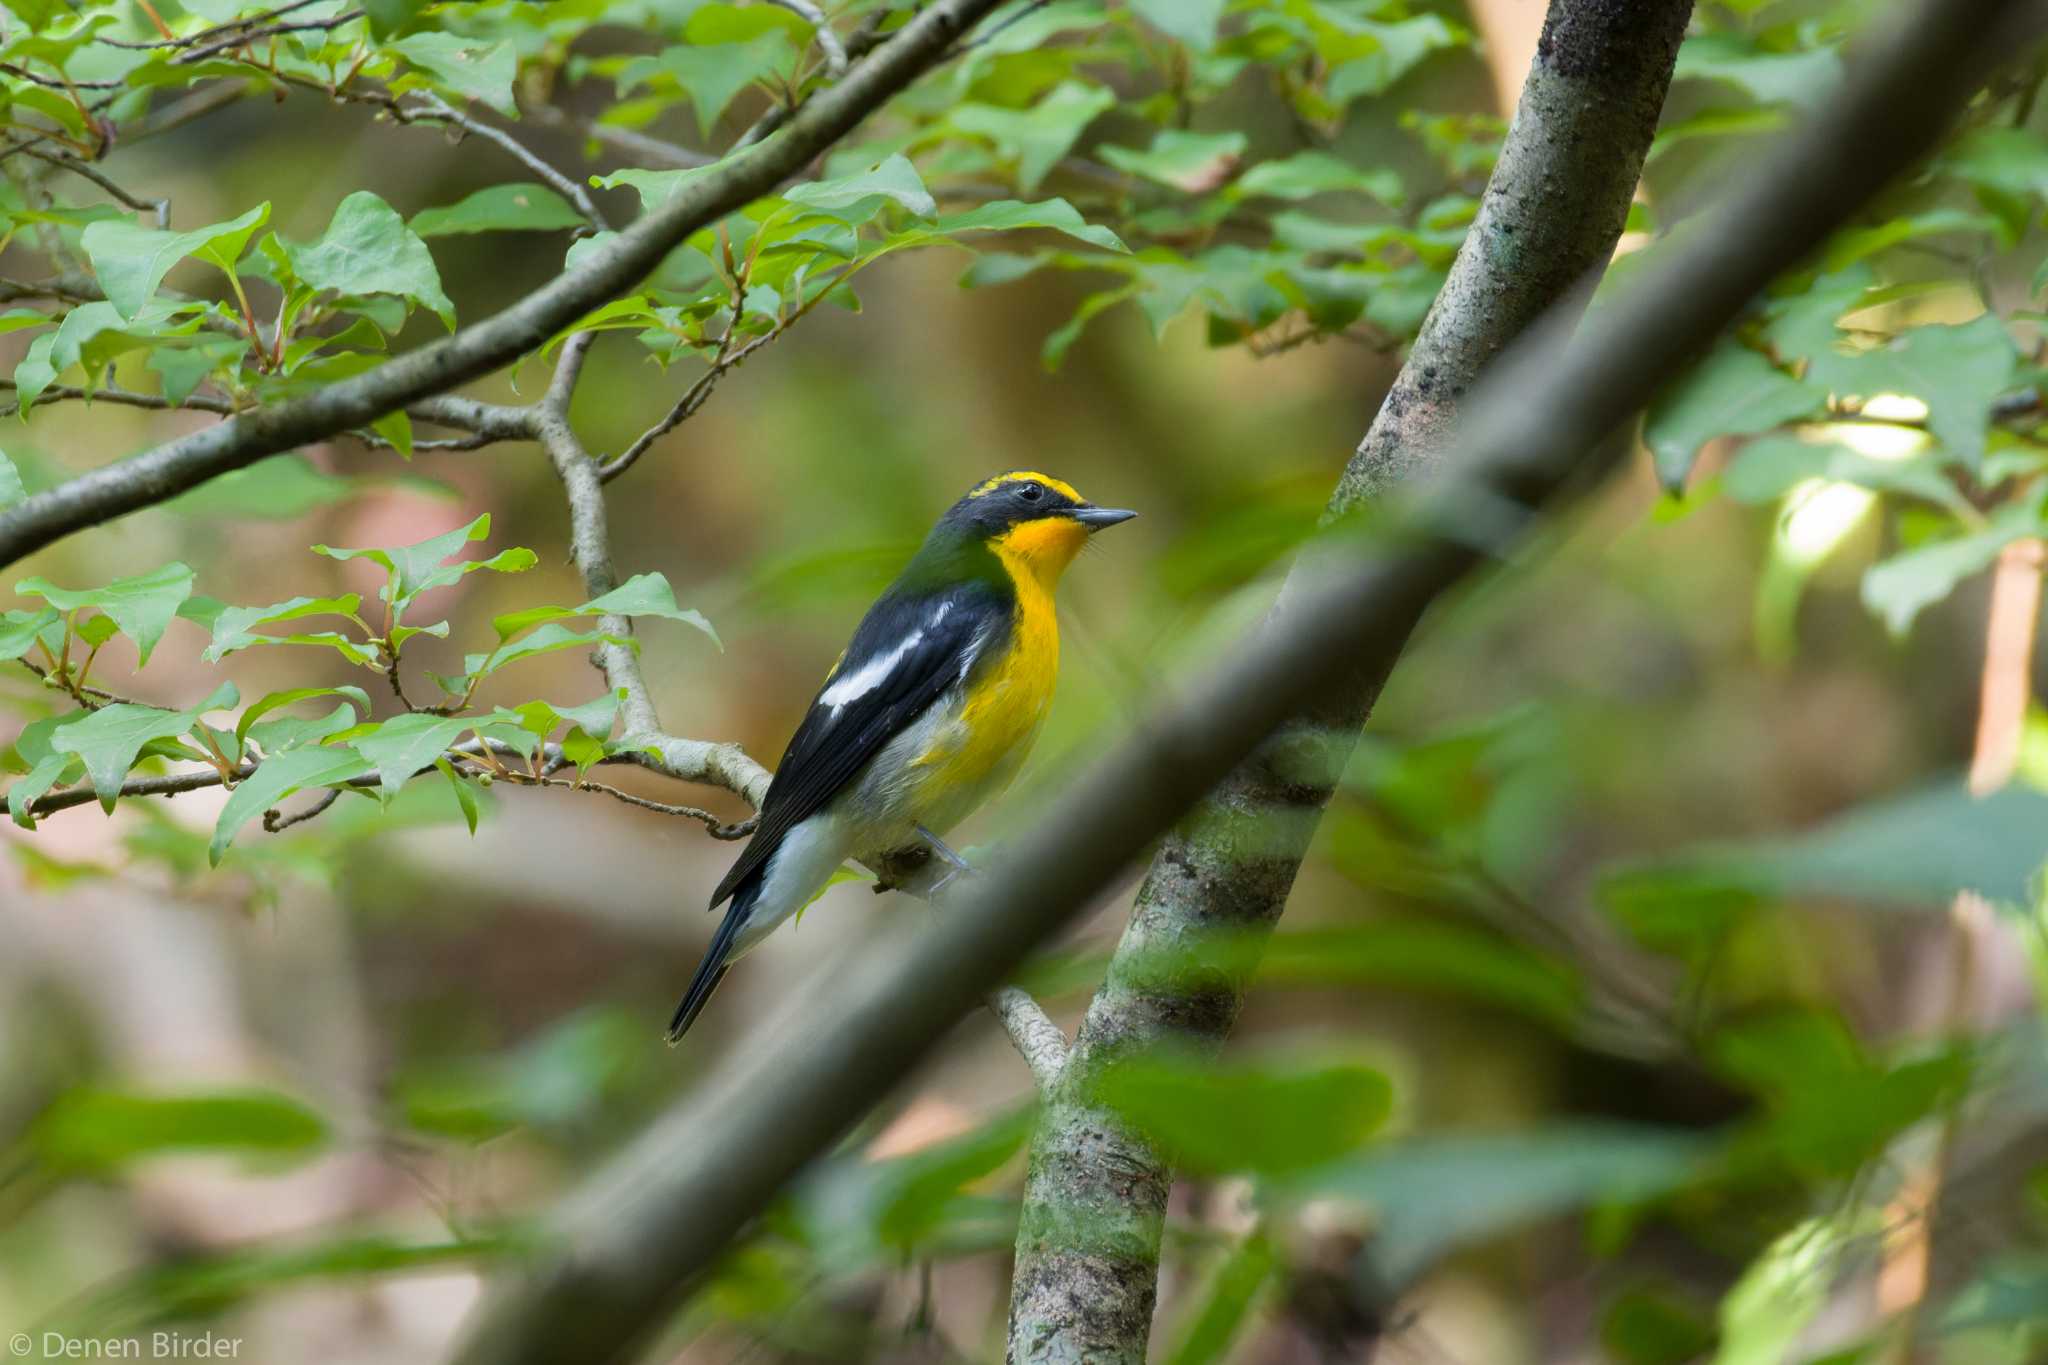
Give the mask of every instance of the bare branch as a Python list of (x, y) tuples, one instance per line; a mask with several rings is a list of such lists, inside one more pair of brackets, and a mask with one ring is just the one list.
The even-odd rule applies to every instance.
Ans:
[(268, 833), (277, 834), (296, 825), (308, 822), (323, 814), (340, 799), (341, 788), (330, 788), (325, 791), (313, 802), (302, 810), (286, 815), (274, 808), (263, 812), (263, 827)]
[(269, 455), (374, 422), (389, 412), (451, 389), (516, 360), (592, 308), (626, 292), (686, 236), (771, 190), (929, 68), (962, 32), (999, 5), (1000, 0), (935, 0), (834, 85), (811, 98), (776, 137), (728, 157), (558, 277), (500, 313), (344, 382), (246, 413), (72, 479), (0, 512), (0, 567), (85, 527), (132, 512)]
[(1069, 1053), (1068, 1042), (1063, 1032), (1028, 993), (1014, 986), (1004, 986), (992, 992), (986, 1001), (1031, 1071), (1036, 1087), (1042, 1095), (1050, 1095), (1061, 1078)]
[(1569, 344), (1548, 324), (1499, 362), (1460, 423), (1459, 455), (1436, 480), (1396, 501), (1392, 529), (1355, 555), (1322, 559), (1329, 572), (1291, 598), (1287, 612), (1149, 719), (1067, 790), (1040, 826), (1010, 844), (954, 910), (910, 936), (879, 941), (844, 961), (832, 982), (757, 1031), (562, 1208), (545, 1243), (488, 1297), (457, 1360), (466, 1365), (616, 1362), (647, 1336), (783, 1186), (934, 1048), (1031, 948), (1068, 921), (1188, 807), (1326, 686), (1332, 659), (1366, 673), (1387, 667), (1427, 605), (1490, 554), (1505, 552), (1538, 507), (1587, 486), (1621, 459), (1622, 444), (1600, 439), (1644, 405), (1776, 276), (1802, 258), (1901, 169), (1923, 155), (1995, 62), (2024, 52), (2042, 17), (2029, 0), (1926, 0), (1907, 29), (1874, 46), (1835, 100), (1745, 177), (1697, 229), (1667, 242)]
[(828, 77), (836, 80), (843, 74), (848, 64), (848, 54), (824, 13), (809, 0), (770, 0), (770, 2), (799, 15), (813, 27), (816, 44), (824, 56)]
[(124, 206), (140, 212), (152, 213), (159, 230), (168, 230), (170, 203), (169, 198), (144, 199), (132, 194), (88, 162), (68, 154), (52, 153), (26, 148), (26, 155), (70, 172), (98, 186)]
[(660, 802), (601, 783), (547, 778), (536, 778), (514, 771), (505, 778), (515, 784), (573, 790), (605, 795), (628, 805), (666, 815), (693, 819), (702, 823), (711, 838), (722, 841), (736, 841), (752, 834), (758, 823), (757, 816), (729, 824), (712, 812), (692, 806)]

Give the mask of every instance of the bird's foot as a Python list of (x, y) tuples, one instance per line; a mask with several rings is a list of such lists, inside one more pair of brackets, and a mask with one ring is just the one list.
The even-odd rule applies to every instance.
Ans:
[(938, 900), (950, 885), (963, 876), (973, 876), (977, 871), (964, 857), (954, 850), (939, 836), (920, 824), (916, 830), (940, 860), (948, 865), (948, 870), (929, 886), (927, 896), (934, 901)]

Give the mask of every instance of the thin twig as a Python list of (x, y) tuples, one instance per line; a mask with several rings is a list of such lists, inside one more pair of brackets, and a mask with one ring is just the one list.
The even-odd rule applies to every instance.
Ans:
[(289, 828), (312, 820), (323, 814), (335, 804), (342, 793), (339, 787), (328, 789), (308, 807), (289, 815), (283, 815), (276, 807), (265, 811), (263, 817), (263, 828), (270, 833), (280, 833)]
[(835, 80), (843, 74), (848, 64), (848, 54), (824, 13), (809, 0), (770, 0), (770, 2), (798, 15), (811, 25), (814, 31), (814, 39), (824, 56), (828, 76)]
[(602, 794), (629, 805), (666, 815), (694, 819), (703, 823), (709, 836), (719, 841), (735, 841), (750, 836), (758, 825), (758, 815), (735, 823), (727, 823), (714, 813), (697, 807), (659, 802), (602, 783), (532, 776), (513, 772), (504, 775), (506, 780), (518, 785), (567, 789)]
[(986, 1001), (1029, 1068), (1038, 1091), (1048, 1094), (1061, 1078), (1069, 1053), (1069, 1045), (1064, 1033), (1028, 993), (1014, 986), (1004, 986), (992, 992)]

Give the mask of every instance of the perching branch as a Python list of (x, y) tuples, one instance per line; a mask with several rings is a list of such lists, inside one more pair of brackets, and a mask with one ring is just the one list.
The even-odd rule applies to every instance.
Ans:
[[(1012, 1362), (1084, 1360), (1143, 1365), (1157, 1293), (1158, 1255), (1173, 1170), (1142, 1135), (1092, 1098), (1094, 1077), (1124, 1055), (1168, 1042), (1212, 1050), (1226, 1038), (1240, 1009), (1252, 958), (1162, 981), (1155, 963), (1164, 949), (1186, 956), (1217, 935), (1261, 943), (1280, 917), (1320, 816), (1413, 621), (1400, 625), (1369, 669), (1326, 668), (1323, 692), (1188, 814), (1154, 857), (1103, 986), (1084, 1017), (1062, 1085), (1040, 1113), (1019, 1227), (1009, 1329)], [(1329, 502), (1333, 518), (1440, 464), (1466, 392), (1503, 350), (1546, 314), (1555, 326), (1575, 317), (1619, 238), (1664, 102), (1692, 0), (1663, 0), (1619, 7), (1596, 0), (1552, 0), (1538, 51), (1480, 210), (1407, 360)], [(1312, 556), (1283, 585), (1276, 622), (1323, 570)]]
[(466, 383), (516, 360), (596, 306), (626, 293), (688, 235), (773, 189), (927, 70), (963, 34), (1002, 0), (936, 0), (828, 88), (811, 97), (776, 135), (731, 155), (555, 279), (500, 313), (343, 382), (250, 412), (67, 481), (0, 512), (0, 567), (70, 534), (148, 506), (267, 456), (374, 422), (394, 410)]
[(1613, 467), (1622, 447), (1600, 439), (1638, 411), (1775, 277), (1810, 252), (1895, 174), (1927, 151), (1993, 64), (2025, 52), (2044, 20), (2026, 0), (1927, 0), (1904, 31), (1888, 35), (1815, 122), (1747, 175), (1697, 229), (1665, 243), (1616, 297), (1568, 342), (1548, 325), (1497, 365), (1463, 415), (1456, 459), (1389, 509), (1395, 531), (1367, 552), (1320, 560), (1324, 570), (1290, 597), (1286, 610), (1068, 787), (1057, 807), (970, 887), (957, 908), (910, 936), (878, 942), (834, 966), (833, 979), (757, 1032), (561, 1208), (542, 1247), (487, 1299), (457, 1359), (467, 1365), (615, 1362), (646, 1338), (778, 1191), (926, 1055), (1019, 961), (1121, 873), (1134, 856), (1319, 692), (1333, 657), (1366, 677), (1390, 667), (1413, 623), (1436, 597), (1490, 557), (1509, 552), (1538, 511)]

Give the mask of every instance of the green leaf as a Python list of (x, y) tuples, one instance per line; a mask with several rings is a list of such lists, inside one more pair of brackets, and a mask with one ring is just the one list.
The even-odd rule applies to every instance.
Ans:
[(480, 816), (480, 805), (475, 791), (468, 780), (459, 773), (452, 764), (445, 759), (437, 759), (434, 766), (449, 782), (470, 834), (474, 837), (478, 828)]
[(797, 51), (783, 32), (776, 30), (746, 41), (699, 46), (671, 46), (655, 57), (629, 61), (618, 76), (618, 92), (626, 94), (658, 72), (672, 77), (690, 99), (701, 135), (709, 138), (731, 101), (750, 84), (791, 67)]
[(4, 451), (0, 451), (0, 511), (24, 500), (27, 494), (18, 470)]
[[(947, 119), (957, 131), (989, 138), (1003, 156), (1017, 160), (1017, 185), (1023, 192), (1032, 192), (1071, 149), (1094, 120), (1116, 105), (1115, 94), (1101, 86), (1076, 80), (1065, 80), (1027, 109), (1010, 109), (987, 104), (963, 103), (952, 110)], [(1169, 0), (1177, 10), (1182, 7), (1174, 0)]]
[(151, 299), (167, 272), (183, 258), (196, 255), (230, 274), (252, 235), (269, 218), (270, 204), (266, 202), (232, 220), (183, 233), (174, 233), (142, 228), (126, 220), (103, 220), (87, 225), (80, 239), (108, 301), (124, 319), (135, 319)]
[(2001, 509), (1987, 529), (1919, 546), (1870, 567), (1862, 579), (1861, 594), (1865, 606), (1884, 619), (1893, 635), (1902, 637), (1922, 610), (1946, 598), (1960, 583), (1988, 569), (2006, 545), (2020, 539), (2041, 535), (2045, 528), (2033, 507), (2010, 503)]
[(422, 238), (500, 231), (542, 231), (586, 226), (582, 215), (562, 196), (545, 186), (528, 183), (512, 183), (493, 186), (474, 192), (452, 206), (425, 209), (414, 216), (409, 225), (413, 233)]
[(1132, 10), (1161, 32), (1199, 51), (1207, 51), (1215, 45), (1218, 24), (1225, 7), (1224, 0), (1130, 0)]
[(1399, 175), (1391, 169), (1365, 170), (1325, 152), (1309, 150), (1281, 160), (1263, 162), (1246, 171), (1232, 186), (1234, 194), (1300, 200), (1325, 193), (1360, 192), (1390, 206), (1401, 204), (1404, 195)]
[(38, 759), (29, 772), (9, 787), (6, 798), (12, 820), (19, 828), (32, 829), (36, 826), (30, 811), (36, 801), (58, 784), (74, 782), (82, 775), (83, 765), (71, 754), (51, 754)]
[[(436, 86), (462, 99), (477, 99), (510, 120), (519, 118), (512, 88), (518, 73), (518, 54), (509, 40), (492, 43), (447, 32), (419, 32), (388, 45), (412, 64), (431, 75)], [(393, 83), (394, 91), (420, 83), (414, 76)]]
[[(383, 199), (368, 191), (355, 191), (340, 202), (324, 234), (311, 244), (285, 243), (285, 251), (298, 278), (308, 287), (348, 296), (384, 294), (403, 298), (433, 310), (451, 331), (456, 323), (453, 307), (443, 291), (432, 255), (425, 243)], [(447, 35), (421, 34), (405, 42)]]
[(1209, 1365), (1224, 1360), (1257, 1299), (1281, 1265), (1280, 1252), (1263, 1232), (1254, 1231), (1230, 1251), (1205, 1284), (1201, 1305), (1178, 1344), (1166, 1358), (1169, 1365)]
[(548, 622), (603, 615), (650, 616), (683, 622), (705, 633), (722, 648), (715, 630), (706, 618), (693, 609), (682, 609), (676, 603), (672, 589), (663, 575), (657, 572), (637, 575), (613, 590), (577, 608), (537, 607), (495, 617), (492, 624), (502, 642), (528, 628)]
[(2000, 125), (1979, 127), (1959, 137), (1941, 157), (1942, 168), (1978, 187), (2025, 198), (2048, 197), (2048, 142), (2030, 131)]
[(33, 611), (9, 611), (0, 616), (0, 661), (12, 661), (24, 657), (48, 628), (59, 623), (62, 618), (56, 608), (46, 607)]
[(1888, 1066), (1869, 1057), (1841, 1019), (1815, 1010), (1792, 1010), (1744, 1018), (1716, 1033), (1707, 1050), (1717, 1069), (1766, 1100), (1766, 1115), (1743, 1135), (1743, 1144), (1766, 1161), (1815, 1178), (1846, 1178), (1877, 1157), (1894, 1138), (1959, 1095), (1968, 1083), (1969, 1059), (1963, 1051), (1938, 1051)]
[(1673, 78), (1711, 80), (1738, 88), (1762, 104), (1810, 107), (1826, 100), (1841, 82), (1843, 67), (1836, 48), (1825, 46), (1785, 51), (1768, 51), (1737, 34), (1726, 32), (1694, 34), (1681, 45)]
[(1965, 517), (1975, 514), (1932, 453), (1897, 458), (1875, 458), (1835, 440), (1812, 440), (1790, 433), (1764, 435), (1748, 442), (1726, 469), (1720, 490), (1732, 500), (1748, 503), (1771, 502), (1811, 479), (1849, 483), (1860, 487), (1903, 494), (1937, 504)]
[(1790, 1357), (1807, 1326), (1827, 1301), (1830, 1285), (1828, 1269), (1840, 1246), (1827, 1221), (1810, 1218), (1781, 1235), (1756, 1259), (1724, 1297), (1721, 1307), (1721, 1343), (1713, 1365), (1779, 1365)]
[(71, 308), (55, 332), (35, 337), (13, 376), (23, 416), (46, 387), (75, 364), (84, 372), (86, 389), (96, 389), (107, 367), (120, 355), (142, 348), (160, 346), (171, 338), (189, 335), (200, 327), (204, 311), (202, 305), (158, 299), (147, 302), (132, 321), (124, 320), (111, 302), (96, 301)]
[(465, 544), (480, 541), (489, 536), (491, 518), (486, 512), (464, 526), (409, 546), (347, 549), (316, 545), (315, 552), (337, 560), (366, 559), (385, 568), (389, 577), (382, 598), (402, 608), (422, 592), (456, 582), (467, 573), (482, 569), (504, 572), (520, 572), (538, 562), (530, 550), (511, 549), (489, 559), (448, 564), (443, 563)]
[(1324, 95), (1341, 107), (1362, 96), (1381, 96), (1432, 53), (1468, 43), (1470, 37), (1436, 14), (1422, 14), (1395, 21), (1355, 20), (1378, 40), (1378, 50), (1359, 55), (1336, 65), (1325, 84)]
[(223, 808), (209, 845), (209, 860), (217, 867), (241, 828), (268, 809), (305, 787), (340, 784), (366, 774), (371, 764), (359, 754), (342, 746), (309, 745), (272, 754), (234, 788)]
[(543, 624), (531, 633), (488, 654), (470, 654), (465, 657), (465, 676), (493, 673), (510, 664), (527, 658), (571, 648), (592, 648), (605, 643), (630, 645), (630, 637), (615, 636), (596, 631), (585, 633), (575, 631), (557, 622)]
[(1454, 1249), (1600, 1201), (1639, 1202), (1656, 1198), (1699, 1177), (1719, 1143), (1700, 1134), (1586, 1123), (1521, 1134), (1440, 1136), (1380, 1149), (1303, 1175), (1276, 1188), (1289, 1202), (1323, 1197), (1366, 1204), (1374, 1213), (1373, 1264), (1380, 1278), (1398, 1290)]
[(296, 688), (269, 693), (247, 708), (238, 720), (234, 734), (238, 743), (245, 742), (256, 724), (265, 716), (277, 710), (303, 701), (331, 696), (340, 696), (353, 704), (359, 716), (366, 717), (372, 714), (373, 708), (367, 693), (355, 686)]
[(1169, 129), (1158, 132), (1150, 148), (1144, 151), (1113, 145), (1099, 146), (1097, 155), (1114, 167), (1185, 192), (1200, 193), (1220, 188), (1231, 176), (1249, 143), (1245, 134), (1238, 132), (1208, 134)]
[(283, 602), (261, 607), (229, 607), (220, 612), (214, 621), (212, 641), (202, 656), (206, 662), (217, 662), (227, 655), (252, 646), (285, 643), (279, 637), (256, 633), (253, 627), (326, 615), (353, 616), (361, 604), (357, 594), (347, 594), (339, 597), (323, 598), (296, 597)]
[(101, 1089), (74, 1089), (63, 1094), (36, 1119), (30, 1134), (31, 1147), (41, 1160), (61, 1172), (107, 1173), (147, 1158), (180, 1153), (222, 1152), (271, 1158), (310, 1156), (327, 1142), (326, 1122), (302, 1103), (276, 1092), (256, 1090), (170, 1095)]
[(1754, 897), (1859, 901), (1877, 906), (1939, 910), (1965, 889), (2009, 905), (2029, 903), (2029, 884), (2036, 870), (2048, 859), (2048, 795), (2018, 783), (1978, 799), (1958, 779), (1853, 808), (1799, 834), (1747, 842), (1711, 843), (1661, 859), (1617, 865), (1603, 877), (1602, 898), (1610, 902), (1615, 895), (1698, 894), (1706, 888), (1726, 888)]
[(232, 683), (224, 683), (205, 701), (190, 710), (172, 711), (130, 703), (116, 703), (83, 715), (55, 730), (50, 743), (54, 753), (78, 755), (104, 810), (111, 814), (124, 781), (144, 746), (155, 740), (174, 738), (190, 731), (203, 713), (235, 706), (239, 694)]
[(860, 210), (884, 201), (894, 202), (916, 217), (929, 217), (937, 210), (935, 202), (912, 163), (901, 154), (893, 154), (866, 172), (791, 186), (784, 196), (787, 201), (835, 216), (858, 216)]
[(1368, 1066), (1345, 1061), (1317, 1063), (1220, 1064), (1204, 1059), (1161, 1053), (1120, 1060), (1097, 1079), (1094, 1100), (1116, 1109), (1172, 1155), (1175, 1164), (1212, 1174), (1241, 1171), (1284, 1172), (1320, 1165), (1352, 1153), (1384, 1123), (1392, 1108), (1392, 1088), (1384, 1075)]
[(349, 742), (374, 770), (379, 778), (378, 796), (386, 806), (412, 777), (429, 767), (477, 721), (464, 717), (439, 717), (421, 712), (395, 717)]
[(939, 218), (931, 231), (942, 237), (972, 231), (1008, 231), (1039, 228), (1054, 230), (1103, 249), (1124, 253), (1129, 250), (1115, 233), (1104, 227), (1090, 224), (1063, 198), (1034, 203), (1009, 200), (991, 202), (962, 213)]
[(1948, 451), (1974, 467), (1983, 455), (1994, 400), (2017, 383), (2021, 363), (2017, 349), (2001, 320), (1989, 314), (1957, 326), (1936, 324), (1912, 328), (1879, 347), (1852, 353), (1826, 347), (1809, 357), (1808, 382), (1825, 386), (1838, 395), (1867, 398), (1894, 393), (1918, 397), (1929, 406), (1928, 428)]
[(1670, 490), (1682, 489), (1701, 447), (1718, 436), (1754, 434), (1823, 410), (1827, 397), (1825, 389), (1791, 377), (1758, 353), (1731, 340), (1724, 340), (1685, 376), (1659, 394), (1645, 417), (1644, 438), (1652, 453), (1660, 481)]
[(420, 12), (427, 7), (429, 0), (363, 0), (362, 7), (367, 17), (373, 37), (381, 44), (410, 25)]
[(2019, 1251), (1997, 1255), (1975, 1278), (1955, 1295), (1940, 1316), (1941, 1331), (1949, 1333), (1987, 1328), (2037, 1327), (2048, 1320), (2048, 1256), (2036, 1251)]
[(21, 595), (40, 597), (66, 613), (93, 607), (103, 612), (138, 646), (139, 666), (146, 665), (153, 650), (183, 602), (190, 597), (196, 576), (188, 566), (174, 562), (143, 575), (117, 580), (103, 588), (87, 590), (64, 590), (39, 577), (18, 581), (14, 590)]

